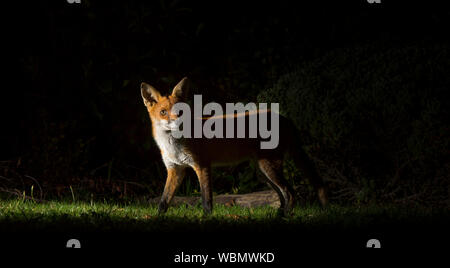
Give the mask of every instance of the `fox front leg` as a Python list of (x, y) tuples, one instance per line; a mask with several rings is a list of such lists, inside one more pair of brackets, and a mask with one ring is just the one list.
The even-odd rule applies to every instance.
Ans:
[(209, 165), (205, 166), (200, 166), (194, 167), (194, 169), (197, 175), (199, 182), (201, 190), (202, 202), (203, 209), (205, 214), (211, 214), (213, 205), (212, 204), (212, 198), (211, 177), (211, 169)]
[(161, 198), (158, 209), (158, 213), (160, 214), (166, 212), (171, 201), (178, 187), (181, 183), (184, 177), (185, 169), (182, 167), (176, 166), (174, 167), (168, 167), (167, 169), (167, 173), (168, 173), (164, 191)]

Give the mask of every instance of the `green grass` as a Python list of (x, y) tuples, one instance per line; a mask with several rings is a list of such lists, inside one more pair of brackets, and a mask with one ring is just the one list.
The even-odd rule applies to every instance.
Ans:
[(2, 231), (48, 231), (52, 232), (65, 231), (189, 231), (217, 231), (233, 229), (256, 231), (299, 229), (313, 230), (318, 228), (348, 230), (378, 226), (393, 226), (425, 224), (449, 224), (448, 209), (435, 209), (423, 207), (375, 206), (342, 206), (332, 205), (325, 209), (316, 206), (296, 207), (288, 217), (278, 217), (276, 209), (271, 207), (247, 208), (237, 206), (229, 207), (221, 205), (216, 205), (212, 215), (204, 216), (200, 206), (186, 206), (170, 207), (167, 213), (163, 215), (158, 215), (156, 206), (138, 203), (120, 204), (108, 202), (65, 202), (51, 201), (43, 203), (37, 203), (25, 200), (2, 200), (0, 204), (0, 227)]

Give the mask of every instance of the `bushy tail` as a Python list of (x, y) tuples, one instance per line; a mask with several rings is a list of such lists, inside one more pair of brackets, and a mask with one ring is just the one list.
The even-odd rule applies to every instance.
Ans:
[(305, 152), (302, 146), (303, 145), (300, 140), (301, 136), (300, 132), (294, 127), (293, 139), (295, 142), (290, 150), (290, 154), (292, 157), (296, 166), (299, 168), (302, 173), (309, 181), (314, 188), (318, 195), (319, 200), (322, 205), (325, 206), (328, 204), (328, 192), (327, 187), (322, 178), (317, 171), (314, 163), (308, 156)]

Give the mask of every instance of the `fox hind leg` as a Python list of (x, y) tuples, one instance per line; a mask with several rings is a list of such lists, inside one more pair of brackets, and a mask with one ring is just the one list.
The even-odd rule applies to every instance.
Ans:
[(258, 160), (258, 164), (260, 169), (264, 174), (268, 180), (269, 183), (272, 187), (277, 193), (279, 197), (280, 201), (280, 212), (285, 216), (291, 210), (294, 205), (295, 201), (295, 194), (293, 189), (289, 183), (285, 179), (283, 173), (283, 161), (280, 159), (274, 159), (262, 158)]

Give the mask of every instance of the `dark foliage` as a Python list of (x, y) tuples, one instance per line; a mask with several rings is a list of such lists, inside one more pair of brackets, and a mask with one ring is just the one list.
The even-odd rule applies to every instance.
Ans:
[(450, 87), (450, 77), (448, 73), (450, 66), (450, 50), (447, 46), (419, 44), (402, 47), (365, 46), (348, 49), (339, 49), (313, 61), (304, 63), (296, 70), (281, 77), (274, 87), (260, 94), (260, 101), (279, 102), (283, 113), (294, 121), (299, 129), (304, 130), (309, 151), (319, 164), (335, 192), (340, 193), (338, 197), (352, 200), (363, 201), (382, 199), (400, 199), (414, 195), (416, 200), (437, 201), (447, 201), (449, 185), (449, 140), (448, 113), (449, 101), (447, 97)]

